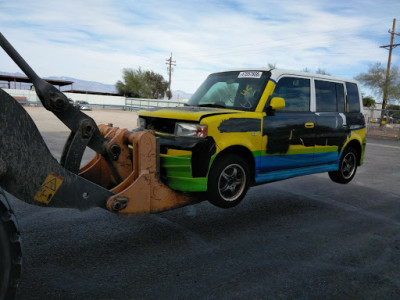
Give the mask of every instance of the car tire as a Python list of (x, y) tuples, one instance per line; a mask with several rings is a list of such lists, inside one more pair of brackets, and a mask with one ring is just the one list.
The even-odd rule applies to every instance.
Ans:
[(346, 184), (350, 182), (352, 180), (356, 173), (358, 161), (358, 157), (357, 152), (354, 148), (350, 147), (349, 147), (344, 150), (344, 151), (341, 157), (339, 165), (339, 169), (336, 171), (332, 171), (328, 173), (331, 180), (337, 183)]
[(21, 268), (22, 256), (20, 235), (16, 219), (10, 207), (4, 194), (0, 187), (0, 299), (15, 299), (21, 272)]
[(226, 155), (215, 161), (209, 173), (208, 180), (207, 194), (209, 202), (221, 208), (230, 208), (235, 206), (240, 203), (245, 196), (248, 190), (250, 178), (249, 173), (249, 167), (246, 161), (236, 155)]

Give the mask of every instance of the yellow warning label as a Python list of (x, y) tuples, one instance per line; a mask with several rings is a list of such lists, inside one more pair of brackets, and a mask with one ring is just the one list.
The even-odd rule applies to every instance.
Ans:
[(34, 200), (47, 204), (50, 202), (59, 188), (64, 180), (64, 178), (60, 176), (58, 176), (54, 173), (50, 173), (45, 180), (40, 189), (34, 196)]

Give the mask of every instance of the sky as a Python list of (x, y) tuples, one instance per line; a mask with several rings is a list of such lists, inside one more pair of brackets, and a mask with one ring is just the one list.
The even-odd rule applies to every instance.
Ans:
[[(380, 61), (385, 67), (388, 59), (388, 50), (379, 47), (390, 44), (390, 35), (388, 31), (392, 29), (393, 19), (397, 17), (396, 32), (400, 34), (400, 0), (394, 0), (326, 0), (304, 1), (286, 0), (275, 1), (265, 0), (163, 0), (78, 0), (61, 1), (55, 0), (0, 0), (0, 31), (20, 53), (40, 77), (64, 76), (109, 84), (113, 84), (122, 79), (123, 68), (151, 70), (162, 75), (168, 80), (166, 60), (171, 56), (176, 65), (173, 70), (171, 89), (193, 93), (209, 73), (218, 71), (241, 68), (267, 68), (270, 63), (279, 68), (301, 71), (306, 68), (311, 71), (322, 69), (336, 77), (352, 78), (363, 72), (367, 72), (370, 65)], [(19, 67), (0, 49), (0, 72), (21, 72)], [(400, 66), (400, 47), (393, 49), (392, 65)], [(400, 43), (400, 36), (396, 36), (394, 43)]]

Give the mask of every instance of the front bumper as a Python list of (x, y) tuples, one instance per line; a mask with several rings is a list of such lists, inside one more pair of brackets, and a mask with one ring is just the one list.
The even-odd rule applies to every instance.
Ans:
[(171, 188), (176, 190), (196, 192), (207, 190), (207, 176), (211, 160), (216, 152), (216, 146), (212, 137), (203, 138), (183, 137), (156, 135), (159, 139), (160, 150), (161, 176), (164, 182)]

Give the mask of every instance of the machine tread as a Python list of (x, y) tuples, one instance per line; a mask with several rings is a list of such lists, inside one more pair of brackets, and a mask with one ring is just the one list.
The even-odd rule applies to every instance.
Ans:
[(21, 273), (22, 265), (22, 246), (20, 234), (16, 217), (8, 202), (4, 193), (0, 187), (0, 222), (2, 222), (9, 238), (9, 243), (11, 250), (11, 270), (10, 279), (7, 292), (4, 299), (14, 299), (16, 295), (17, 290)]

